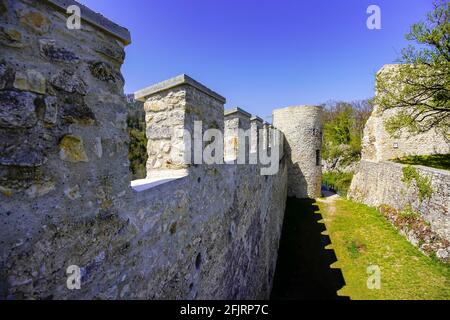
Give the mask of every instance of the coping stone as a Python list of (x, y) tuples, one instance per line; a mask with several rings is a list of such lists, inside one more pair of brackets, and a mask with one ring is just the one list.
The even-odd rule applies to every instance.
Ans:
[(135, 99), (142, 102), (146, 101), (148, 97), (156, 93), (170, 89), (182, 85), (189, 85), (206, 94), (216, 99), (222, 103), (226, 103), (226, 99), (222, 96), (213, 91), (185, 74), (182, 74), (177, 76), (161, 82), (142, 89), (135, 92)]
[(251, 114), (242, 109), (238, 107), (236, 107), (234, 108), (228, 109), (224, 111), (224, 116), (228, 116), (235, 113), (240, 113), (246, 117), (250, 118), (251, 116)]
[(120, 40), (125, 46), (131, 43), (131, 36), (129, 30), (115, 23), (104, 17), (104, 16), (73, 0), (45, 0), (45, 1), (59, 9), (65, 13), (67, 13), (67, 8), (72, 5), (80, 6), (81, 15), (81, 19), (85, 21)]
[(261, 125), (264, 121), (263, 119), (258, 116), (255, 116), (255, 115), (251, 117), (250, 120), (251, 121), (257, 121), (261, 123)]

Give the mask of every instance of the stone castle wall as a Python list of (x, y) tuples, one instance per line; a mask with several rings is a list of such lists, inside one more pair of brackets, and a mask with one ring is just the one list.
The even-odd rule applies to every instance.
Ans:
[[(124, 59), (124, 48), (130, 41), (128, 32), (82, 6), (82, 30), (66, 29), (66, 6), (75, 1), (16, 1), (2, 0), (0, 4), (1, 59), (0, 68), (0, 236), (0, 299), (31, 299), (161, 299), (165, 298), (182, 299), (244, 299), (269, 298), (274, 273), (287, 193), (287, 158), (281, 158), (277, 174), (264, 176), (260, 174), (260, 165), (182, 165), (183, 175), (169, 175), (180, 170), (178, 161), (188, 145), (166, 128), (179, 126), (192, 131), (193, 120), (202, 119), (206, 127), (224, 128), (223, 99), (203, 86), (186, 78), (172, 87), (145, 93), (150, 155), (154, 156), (148, 163), (150, 178), (130, 186), (126, 122), (126, 98), (123, 94), (123, 79), (119, 71)], [(67, 268), (72, 265), (80, 266), (82, 277), (81, 290), (68, 290), (67, 285)]]
[(438, 154), (446, 154), (450, 153), (450, 141), (446, 140), (443, 135), (434, 129), (430, 130), (429, 132), (412, 135), (405, 131), (401, 132), (399, 136), (395, 137), (391, 136), (385, 129), (384, 125), (385, 121), (395, 115), (398, 110), (394, 109), (381, 112), (376, 105), (366, 124), (362, 141), (362, 159), (370, 161), (387, 161), (406, 156)]
[(417, 212), (429, 223), (431, 227), (436, 233), (450, 241), (450, 171), (421, 166), (414, 166), (419, 174), (424, 177), (429, 177), (433, 191), (431, 197), (421, 201), (419, 195), (419, 190), (413, 182), (410, 186), (403, 182), (403, 174), (402, 170), (406, 165), (386, 161), (377, 163), (369, 161), (362, 160), (356, 173), (352, 181), (348, 194), (349, 198), (355, 201), (362, 202), (368, 205), (376, 207), (383, 205), (387, 205), (396, 209), (401, 210), (410, 207)]
[(282, 131), (285, 137), (284, 151), (289, 162), (288, 167), (289, 176), (288, 189), (289, 196), (300, 198), (316, 198), (321, 196), (321, 169), (320, 156), (322, 141), (322, 108), (314, 106), (297, 106), (273, 110), (273, 123), (275, 127)]
[[(442, 133), (434, 129), (424, 133), (414, 134), (409, 133), (406, 129), (400, 131), (398, 135), (394, 136), (390, 135), (386, 130), (384, 125), (386, 121), (398, 113), (400, 110), (395, 108), (383, 111), (380, 110), (379, 106), (375, 106), (373, 111), (365, 126), (362, 142), (362, 159), (370, 161), (386, 161), (391, 160), (405, 156), (418, 155), (441, 154), (446, 154), (450, 153), (450, 141), (444, 137)], [(395, 65), (386, 65), (377, 73), (388, 72), (395, 72)]]
[[(409, 186), (403, 182), (403, 171), (404, 165), (388, 161), (397, 158), (410, 155), (445, 154), (450, 153), (450, 145), (441, 134), (433, 130), (426, 133), (413, 135), (405, 131), (396, 137), (390, 135), (385, 129), (384, 122), (399, 111), (394, 109), (381, 112), (376, 105), (365, 127), (362, 142), (362, 159), (352, 180), (348, 193), (350, 199), (375, 207), (388, 206), (401, 211), (410, 208), (419, 214), (430, 226), (433, 232), (444, 239), (450, 242), (450, 172), (423, 166), (413, 166), (420, 176), (429, 178), (432, 191), (432, 196), (421, 201), (417, 184), (413, 183)], [(386, 65), (379, 72), (392, 72), (396, 67), (392, 65)], [(446, 251), (441, 256), (450, 258), (450, 247), (438, 249)]]

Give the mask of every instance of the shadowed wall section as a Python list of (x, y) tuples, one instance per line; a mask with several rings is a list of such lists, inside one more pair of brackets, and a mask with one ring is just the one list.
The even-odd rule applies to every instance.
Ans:
[(321, 184), (321, 155), (320, 155), (322, 143), (322, 108), (314, 106), (296, 106), (273, 110), (273, 124), (285, 135), (285, 152), (289, 162), (288, 167), (289, 180), (288, 183), (288, 194), (290, 197), (303, 198), (316, 198), (321, 196), (320, 190)]

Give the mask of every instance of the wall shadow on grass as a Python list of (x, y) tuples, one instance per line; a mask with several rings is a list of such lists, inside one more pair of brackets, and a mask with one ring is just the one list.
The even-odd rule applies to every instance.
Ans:
[(335, 299), (349, 299), (337, 295), (337, 291), (341, 289), (345, 284), (344, 278), (340, 269), (331, 268), (330, 265), (337, 260), (334, 250), (324, 248), (331, 243), (330, 238), (326, 235), (320, 234), (326, 230), (325, 224), (319, 222), (322, 218), (318, 206), (314, 204), (315, 200), (305, 199), (288, 198), (281, 237), (280, 245), (271, 298), (276, 300), (285, 299), (318, 299), (322, 300)]

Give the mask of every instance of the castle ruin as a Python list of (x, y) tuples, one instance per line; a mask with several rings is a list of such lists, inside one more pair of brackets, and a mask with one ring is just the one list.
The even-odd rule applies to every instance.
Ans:
[[(432, 191), (429, 197), (422, 198), (416, 181), (410, 184), (405, 181), (404, 170), (406, 165), (392, 161), (405, 156), (439, 154), (450, 154), (450, 142), (440, 133), (433, 129), (425, 133), (411, 134), (404, 129), (397, 135), (390, 135), (385, 128), (385, 121), (400, 111), (397, 108), (381, 111), (378, 105), (374, 109), (364, 128), (364, 135), (362, 141), (362, 157), (351, 183), (348, 193), (349, 199), (375, 207), (387, 206), (399, 211), (406, 210), (412, 210), (418, 213), (431, 228), (432, 234), (427, 241), (419, 241), (418, 235), (411, 231), (407, 235), (408, 239), (416, 246), (431, 247), (426, 249), (435, 253), (437, 257), (445, 261), (450, 261), (450, 247), (445, 244), (450, 242), (450, 176), (449, 171), (425, 166), (414, 166), (415, 172), (428, 182)], [(386, 65), (378, 72), (392, 72), (396, 67), (392, 65)], [(443, 239), (437, 242), (438, 238)]]

